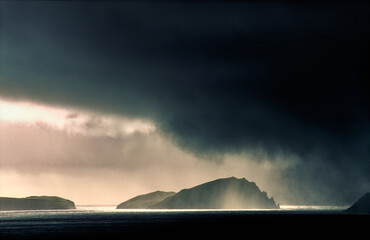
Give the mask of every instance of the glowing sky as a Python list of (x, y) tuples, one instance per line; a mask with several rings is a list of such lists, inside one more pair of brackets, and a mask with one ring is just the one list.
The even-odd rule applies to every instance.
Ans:
[(149, 133), (155, 130), (154, 123), (136, 119), (130, 119), (119, 116), (97, 114), (59, 107), (52, 107), (29, 102), (17, 102), (5, 101), (0, 99), (0, 120), (6, 121), (12, 123), (18, 123), (30, 125), (44, 124), (49, 127), (68, 132), (70, 134), (76, 134), (97, 135), (115, 137), (122, 135), (129, 135), (137, 132), (144, 133)]
[(0, 99), (0, 160), (0, 196), (21, 197), (27, 195), (54, 195), (67, 197), (73, 199), (78, 204), (115, 204), (141, 193), (159, 190), (177, 191), (185, 187), (190, 187), (219, 177), (236, 176), (242, 177), (248, 175), (249, 179), (257, 181), (262, 188), (271, 190), (278, 189), (278, 185), (272, 183), (278, 177), (272, 172), (278, 169), (283, 169), (288, 166), (275, 163), (252, 161), (253, 157), (245, 155), (234, 155), (226, 156), (222, 164), (198, 159), (189, 153), (184, 152), (168, 140), (157, 130), (152, 122), (139, 119), (130, 119), (119, 116), (106, 115), (99, 113), (46, 105), (33, 102), (18, 102)]

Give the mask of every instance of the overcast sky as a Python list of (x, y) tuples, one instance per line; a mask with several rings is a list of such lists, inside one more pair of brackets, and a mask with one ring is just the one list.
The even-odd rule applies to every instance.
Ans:
[(178, 190), (220, 177), (238, 176), (253, 181), (281, 203), (318, 203), (349, 204), (370, 189), (370, 91), (369, 76), (370, 5), (360, 1), (311, 3), (304, 1), (259, 2), (255, 1), (214, 1), (201, 2), (137, 1), (87, 2), (55, 1), (16, 2), (1, 1), (0, 21), (0, 196), (48, 195), (54, 194), (70, 198), (79, 204), (116, 204), (137, 194), (158, 190)]

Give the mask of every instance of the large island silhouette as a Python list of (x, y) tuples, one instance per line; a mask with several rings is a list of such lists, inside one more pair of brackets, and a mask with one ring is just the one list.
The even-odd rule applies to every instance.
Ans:
[(266, 192), (261, 191), (257, 185), (253, 182), (250, 182), (244, 178), (238, 179), (234, 177), (219, 179), (199, 185), (188, 189), (184, 189), (177, 193), (169, 192), (161, 192), (159, 191), (135, 197), (122, 203), (117, 206), (118, 209), (132, 208), (133, 205), (135, 208), (154, 209), (278, 209), (279, 205), (275, 203), (274, 199), (268, 197)]

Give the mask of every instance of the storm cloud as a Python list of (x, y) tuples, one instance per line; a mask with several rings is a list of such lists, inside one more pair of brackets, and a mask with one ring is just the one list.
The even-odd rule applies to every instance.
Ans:
[(320, 193), (331, 191), (344, 201), (355, 199), (370, 187), (370, 113), (369, 54), (370, 30), (369, 4), (361, 2), (322, 3), (294, 2), (196, 2), (91, 2), (1, 2), (1, 49), (0, 95), (12, 99), (25, 99), (63, 106), (72, 106), (151, 120), (170, 139), (183, 149), (208, 160), (219, 159), (226, 154), (254, 152), (256, 158), (267, 155), (271, 162), (286, 156), (296, 156), (298, 163), (282, 175), (298, 184), (306, 185)]

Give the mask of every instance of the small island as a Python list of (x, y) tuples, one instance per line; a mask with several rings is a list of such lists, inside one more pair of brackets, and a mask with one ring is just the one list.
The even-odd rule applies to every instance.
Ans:
[(278, 209), (279, 205), (275, 203), (274, 199), (268, 197), (266, 192), (262, 192), (254, 182), (250, 182), (245, 179), (238, 179), (234, 177), (229, 178), (219, 179), (199, 185), (189, 189), (184, 189), (177, 193), (171, 192), (161, 192), (159, 191), (138, 196), (122, 203), (117, 206), (117, 209), (135, 208), (158, 209)]
[(64, 209), (76, 209), (74, 202), (70, 201), (70, 200), (54, 196), (32, 196), (24, 198), (16, 198), (0, 197), (0, 211), (15, 210), (43, 210)]

